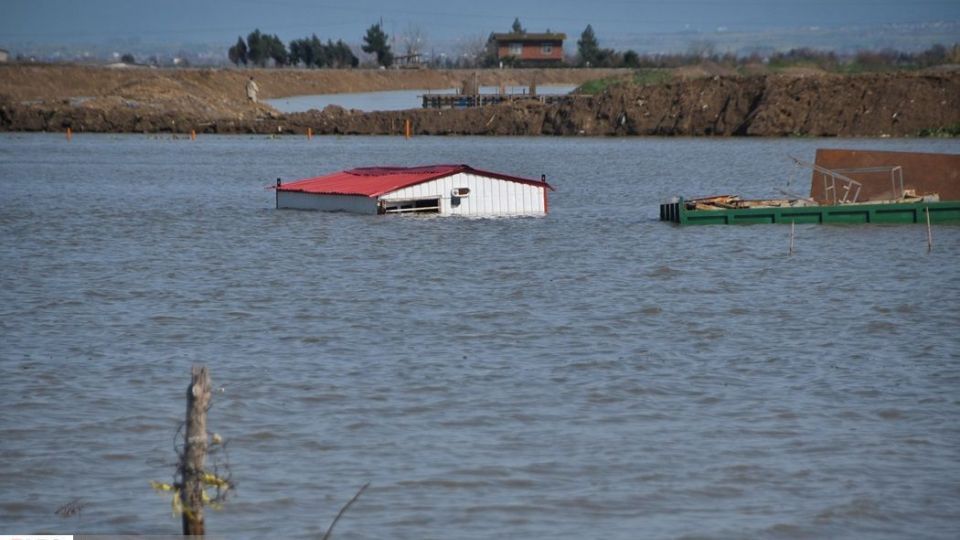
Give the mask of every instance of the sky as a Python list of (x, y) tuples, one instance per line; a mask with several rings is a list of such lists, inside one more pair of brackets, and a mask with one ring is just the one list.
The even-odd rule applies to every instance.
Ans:
[(556, 30), (576, 39), (589, 22), (600, 39), (645, 34), (692, 32), (760, 32), (776, 28), (823, 27), (960, 21), (960, 0), (537, 0), (415, 0), (411, 1), (361, 0), (0, 0), (0, 49), (6, 44), (30, 42), (48, 44), (92, 43), (120, 39), (137, 39), (143, 42), (214, 43), (230, 44), (257, 27), (286, 41), (314, 33), (324, 38), (358, 43), (366, 28), (382, 19), (388, 34), (402, 33), (415, 24), (430, 40), (446, 43), (508, 29), (516, 16), (529, 31)]

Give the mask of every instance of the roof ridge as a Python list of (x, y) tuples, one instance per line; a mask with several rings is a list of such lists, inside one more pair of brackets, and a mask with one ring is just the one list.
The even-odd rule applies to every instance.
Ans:
[(489, 171), (472, 167), (466, 164), (437, 164), (412, 167), (385, 166), (377, 167), (362, 167), (338, 172), (319, 177), (303, 179), (277, 186), (281, 191), (303, 191), (311, 193), (341, 195), (352, 195), (374, 197), (406, 187), (462, 173), (542, 186), (553, 189), (542, 177), (538, 180)]
[(459, 170), (468, 170), (472, 168), (468, 165), (464, 164), (434, 164), (408, 167), (404, 166), (381, 166), (359, 167), (342, 171), (345, 173), (357, 176), (383, 176), (403, 174), (414, 174), (418, 173), (422, 174), (441, 173), (451, 172)]

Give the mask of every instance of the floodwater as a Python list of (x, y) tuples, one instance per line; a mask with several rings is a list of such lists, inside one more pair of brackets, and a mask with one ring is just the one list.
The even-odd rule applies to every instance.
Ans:
[[(952, 140), (451, 138), (201, 136), (196, 142), (142, 136), (1, 134), (0, 147), (0, 533), (177, 533), (168, 495), (154, 492), (148, 482), (172, 480), (175, 434), (183, 417), (191, 364), (209, 365), (216, 390), (208, 426), (228, 441), (230, 471), (239, 488), (221, 511), (208, 511), (207, 532), (235, 538), (317, 538), (363, 483), (372, 484), (336, 525), (335, 538), (957, 538), (960, 527), (960, 226), (934, 226), (932, 253), (927, 253), (925, 226), (796, 226), (796, 254), (788, 256), (789, 226), (680, 227), (658, 222), (658, 202), (671, 196), (725, 193), (771, 196), (794, 172), (787, 155), (810, 159), (818, 146), (959, 152), (960, 142)], [(360, 165), (459, 162), (534, 178), (544, 172), (555, 186), (549, 217), (481, 220), (347, 215), (275, 210), (268, 186), (278, 177), (293, 179)], [(83, 511), (58, 517), (55, 510), (76, 500)]]
[[(425, 94), (437, 94), (444, 95), (457, 93), (456, 88), (444, 89), (400, 90), (370, 92), (326, 94), (295, 96), (266, 100), (264, 101), (283, 113), (304, 112), (313, 109), (321, 110), (328, 105), (335, 105), (348, 109), (367, 111), (389, 111), (421, 108), (422, 104), (421, 96)], [(546, 85), (537, 87), (538, 94), (567, 94), (575, 89), (576, 85)], [(527, 87), (512, 86), (504, 88), (507, 94), (516, 95), (523, 94), (529, 91)], [(497, 94), (498, 87), (481, 87), (481, 94)]]

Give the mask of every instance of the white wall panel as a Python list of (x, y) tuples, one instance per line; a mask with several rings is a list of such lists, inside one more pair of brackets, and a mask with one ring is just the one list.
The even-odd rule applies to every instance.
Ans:
[[(436, 198), (443, 199), (442, 210), (444, 214), (471, 216), (521, 215), (538, 215), (544, 213), (543, 202), (543, 187), (463, 173), (450, 176), (401, 189), (381, 196), (381, 200), (390, 201)], [(455, 207), (450, 204), (452, 189), (465, 186), (471, 190), (469, 196), (462, 198), (459, 206)]]

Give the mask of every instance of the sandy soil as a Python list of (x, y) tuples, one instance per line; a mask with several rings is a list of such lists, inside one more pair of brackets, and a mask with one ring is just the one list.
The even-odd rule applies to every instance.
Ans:
[(580, 84), (586, 81), (629, 71), (609, 69), (519, 69), (497, 70), (386, 70), (228, 69), (155, 69), (140, 67), (120, 69), (71, 65), (12, 65), (0, 65), (0, 94), (15, 100), (51, 100), (81, 97), (105, 97), (127, 94), (147, 101), (157, 98), (164, 98), (172, 92), (190, 93), (201, 99), (225, 99), (229, 101), (245, 101), (244, 83), (252, 75), (261, 87), (261, 97), (265, 99), (298, 95), (395, 90), (460, 87), (464, 80), (478, 78), (481, 85), (496, 86), (502, 83), (509, 85), (550, 84)]

